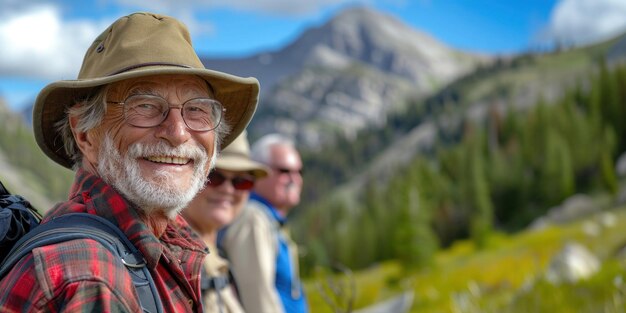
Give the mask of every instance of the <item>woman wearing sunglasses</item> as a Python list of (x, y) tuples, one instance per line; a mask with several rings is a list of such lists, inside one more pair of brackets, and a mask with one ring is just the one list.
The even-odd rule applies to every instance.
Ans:
[(262, 177), (267, 176), (268, 170), (265, 166), (250, 159), (250, 149), (245, 131), (221, 152), (217, 159), (214, 170), (209, 174), (206, 188), (200, 192), (182, 213), (188, 222), (201, 237), (209, 248), (210, 254), (205, 258), (203, 275), (201, 280), (203, 297), (203, 305), (206, 312), (234, 313), (243, 311), (235, 295), (229, 276), (227, 261), (218, 255), (216, 245), (217, 233), (219, 229), (233, 221), (245, 204), (256, 179)]

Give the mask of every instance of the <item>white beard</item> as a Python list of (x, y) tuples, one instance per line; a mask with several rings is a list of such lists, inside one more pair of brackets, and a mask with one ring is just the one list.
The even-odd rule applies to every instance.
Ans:
[[(185, 145), (174, 148), (162, 141), (155, 144), (134, 143), (130, 145), (126, 154), (122, 157), (119, 151), (114, 145), (112, 137), (107, 133), (104, 137), (102, 148), (98, 156), (98, 171), (103, 180), (112, 186), (130, 202), (149, 215), (157, 211), (162, 211), (168, 218), (173, 219), (194, 197), (205, 186), (208, 156), (205, 148), (193, 145)], [(142, 157), (155, 155), (174, 155), (189, 158), (194, 161), (194, 170), (190, 186), (177, 186), (172, 183), (172, 174), (165, 171), (154, 171), (155, 179), (148, 181), (142, 175), (137, 159)], [(209, 167), (212, 168), (215, 162), (216, 148), (210, 161)]]

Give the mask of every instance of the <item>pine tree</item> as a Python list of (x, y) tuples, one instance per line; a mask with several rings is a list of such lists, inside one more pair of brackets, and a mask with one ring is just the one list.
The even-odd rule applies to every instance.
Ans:
[(482, 152), (482, 139), (480, 135), (476, 135), (476, 138), (473, 138), (470, 148), (469, 162), (470, 188), (471, 192), (470, 197), (473, 210), (470, 223), (470, 228), (471, 236), (477, 248), (484, 248), (487, 243), (488, 238), (493, 229), (493, 206), (490, 197), (490, 191), (484, 165), (484, 155)]
[(600, 160), (600, 166), (602, 174), (602, 179), (604, 184), (611, 193), (615, 195), (618, 191), (618, 181), (612, 156), (612, 150), (616, 143), (615, 133), (611, 127), (606, 127), (604, 134), (604, 144), (601, 151)]
[(544, 194), (545, 203), (544, 207), (556, 205), (566, 198), (574, 193), (574, 176), (570, 150), (566, 142), (556, 129), (550, 128), (546, 136), (546, 141), (544, 149), (545, 153), (545, 159), (544, 166), (541, 171), (541, 181), (540, 185)]

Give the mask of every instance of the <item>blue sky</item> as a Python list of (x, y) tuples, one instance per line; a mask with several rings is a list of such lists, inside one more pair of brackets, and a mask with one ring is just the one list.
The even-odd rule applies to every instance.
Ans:
[(608, 38), (626, 30), (626, 0), (349, 0), (106, 0), (0, 0), (0, 96), (4, 97), (11, 108), (18, 109), (33, 98), (46, 83), (61, 79), (72, 79), (76, 77), (85, 50), (96, 36), (117, 18), (135, 11), (152, 11), (177, 17), (189, 26), (196, 49), (200, 54), (211, 56), (243, 56), (262, 51), (279, 49), (301, 34), (306, 28), (322, 24), (342, 9), (352, 5), (366, 5), (396, 17), (419, 31), (425, 32), (451, 47), (462, 50), (492, 54), (509, 54), (545, 46), (557, 40), (570, 43), (582, 44)]

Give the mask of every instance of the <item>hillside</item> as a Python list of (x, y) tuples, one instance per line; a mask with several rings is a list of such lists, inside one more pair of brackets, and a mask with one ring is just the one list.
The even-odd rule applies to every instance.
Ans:
[(0, 100), (0, 179), (11, 192), (24, 196), (39, 210), (44, 211), (50, 208), (53, 204), (66, 198), (73, 176), (72, 172), (58, 165), (46, 157), (37, 146), (30, 126), (25, 123), (18, 113), (14, 113), (7, 108), (5, 102)]
[[(540, 100), (551, 101), (563, 95), (565, 89), (579, 83), (588, 82), (589, 75), (594, 71), (599, 59), (605, 56), (612, 65), (626, 58), (626, 49), (618, 49), (626, 44), (626, 36), (609, 41), (588, 47), (560, 52), (541, 54), (526, 54), (510, 58), (497, 59), (493, 64), (484, 66), (459, 78), (429, 97), (409, 100), (409, 107), (397, 113), (392, 113), (386, 118), (388, 125), (366, 129), (359, 132), (356, 137), (324, 146), (323, 151), (336, 151), (331, 157), (325, 152), (317, 153), (313, 151), (310, 156), (312, 163), (311, 172), (332, 173), (323, 177), (313, 177), (316, 184), (312, 197), (324, 191), (319, 186), (332, 186), (343, 185), (339, 189), (348, 192), (353, 198), (372, 177), (387, 178), (396, 170), (403, 167), (417, 155), (432, 151), (434, 145), (441, 141), (446, 142), (458, 134), (465, 121), (470, 120), (480, 124), (491, 109), (504, 113), (510, 110), (523, 112)], [(318, 183), (317, 178), (331, 180)]]
[[(311, 264), (349, 258), (358, 252), (346, 247), (357, 237), (368, 236), (381, 251), (351, 261), (366, 267), (365, 259), (376, 260), (393, 254), (393, 248), (382, 244), (396, 236), (413, 236), (438, 237), (439, 244), (446, 245), (473, 232), (470, 220), (484, 213), (488, 227), (501, 227), (509, 231), (518, 230), (573, 193), (616, 192), (614, 161), (625, 150), (620, 92), (625, 86), (620, 61), (625, 57), (616, 53), (625, 40), (623, 36), (595, 45), (568, 50), (525, 54), (496, 61), (456, 80), (429, 98), (412, 100), (406, 110), (387, 116), (388, 127), (363, 129), (354, 139), (341, 139), (322, 148), (323, 152), (305, 151), (305, 200), (293, 216), (297, 238), (307, 246), (314, 247)], [(372, 222), (375, 230), (364, 230)]]
[[(541, 54), (526, 54), (506, 59), (497, 59), (494, 64), (483, 67), (452, 82), (434, 95), (423, 100), (415, 99), (411, 100), (412, 106), (406, 110), (387, 118), (392, 123), (401, 127), (393, 127), (393, 136), (381, 141), (389, 131), (386, 126), (360, 132), (356, 141), (362, 140), (371, 141), (360, 145), (370, 148), (373, 144), (379, 152), (364, 160), (364, 166), (346, 169), (350, 178), (346, 180), (346, 190), (360, 190), (370, 177), (386, 177), (412, 160), (416, 155), (430, 151), (437, 142), (447, 142), (452, 137), (457, 136), (466, 121), (471, 121), (479, 124), (483, 123), (489, 111), (497, 111), (503, 114), (509, 111), (524, 113), (541, 99), (547, 102), (553, 101), (564, 95), (564, 90), (577, 84), (588, 84), (590, 74), (594, 73), (599, 59), (605, 57), (612, 65), (626, 59), (626, 50), (616, 49), (626, 42), (626, 36), (592, 46), (560, 52)], [(331, 146), (327, 146), (328, 150), (336, 150)], [(364, 153), (355, 150), (354, 154)]]

